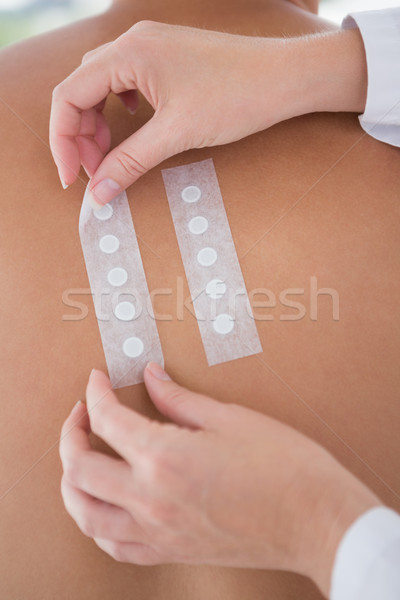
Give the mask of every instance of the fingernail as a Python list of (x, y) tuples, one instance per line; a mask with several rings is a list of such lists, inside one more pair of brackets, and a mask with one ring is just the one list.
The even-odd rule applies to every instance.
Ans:
[(155, 377), (160, 380), (172, 380), (169, 376), (160, 365), (154, 362), (149, 362), (146, 367), (147, 370)]
[(72, 412), (76, 410), (78, 406), (82, 405), (83, 404), (81, 400), (78, 400), (74, 406), (73, 407), (71, 411)]
[(90, 373), (89, 378), (89, 382), (90, 382), (93, 376), (96, 371), (97, 370), (93, 368)]
[(110, 178), (106, 178), (95, 185), (93, 189), (90, 190), (88, 197), (89, 202), (95, 210), (100, 208), (107, 203), (117, 196), (122, 190), (120, 185), (116, 182)]
[(68, 185), (67, 185), (60, 177), (61, 184), (64, 190), (65, 190), (70, 186)]

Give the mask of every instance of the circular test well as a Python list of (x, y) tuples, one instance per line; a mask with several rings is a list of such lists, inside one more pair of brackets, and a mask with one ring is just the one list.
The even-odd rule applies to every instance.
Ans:
[(218, 299), (222, 297), (226, 293), (227, 287), (225, 283), (220, 279), (211, 279), (207, 284), (205, 291), (207, 295), (213, 299)]
[(103, 221), (107, 220), (111, 218), (113, 214), (113, 209), (110, 204), (105, 204), (103, 207), (93, 211), (94, 216), (98, 219), (102, 221)]
[(126, 270), (120, 267), (117, 267), (110, 270), (107, 277), (109, 283), (113, 286), (118, 287), (123, 285), (126, 283), (128, 276)]
[(197, 255), (197, 259), (200, 265), (207, 267), (212, 265), (216, 262), (217, 258), (217, 253), (214, 248), (206, 247), (200, 250)]
[(205, 217), (199, 216), (195, 216), (197, 217), (192, 218), (189, 223), (188, 226), (189, 230), (191, 233), (196, 235), (204, 233), (208, 228), (208, 221)]
[(184, 201), (188, 203), (193, 203), (198, 201), (201, 197), (201, 191), (199, 187), (192, 185), (184, 188), (181, 193), (181, 196)]
[(131, 358), (135, 358), (141, 355), (144, 349), (144, 345), (141, 339), (137, 337), (129, 337), (124, 341), (123, 346), (123, 351), (125, 355)]
[(135, 306), (130, 302), (126, 301), (122, 301), (117, 304), (114, 309), (114, 313), (117, 318), (122, 321), (128, 321), (132, 320), (135, 316), (136, 312)]
[(230, 315), (222, 313), (216, 317), (213, 323), (214, 330), (219, 334), (224, 335), (230, 333), (233, 329), (234, 325), (234, 321)]
[(101, 238), (99, 242), (99, 246), (101, 251), (107, 254), (111, 254), (117, 251), (119, 247), (119, 241), (117, 237), (113, 235), (106, 235)]

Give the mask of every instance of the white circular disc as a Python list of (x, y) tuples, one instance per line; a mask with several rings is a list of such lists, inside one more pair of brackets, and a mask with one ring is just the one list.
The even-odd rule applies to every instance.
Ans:
[(186, 202), (189, 203), (193, 203), (198, 201), (201, 197), (201, 191), (199, 187), (195, 186), (191, 185), (193, 186), (188, 186), (184, 188), (181, 194), (182, 199)]
[(222, 297), (226, 293), (227, 287), (223, 281), (219, 279), (213, 279), (208, 282), (205, 290), (206, 294), (213, 299), (218, 299)]
[(107, 254), (111, 254), (117, 251), (119, 247), (119, 241), (117, 237), (113, 235), (105, 235), (100, 239), (99, 244), (101, 251)]
[(230, 315), (222, 313), (222, 314), (218, 315), (213, 323), (214, 330), (218, 333), (224, 335), (230, 333), (233, 329), (234, 325), (234, 321)]
[(214, 264), (216, 262), (217, 258), (217, 253), (214, 248), (206, 247), (200, 250), (197, 255), (197, 259), (200, 265), (205, 266), (210, 266)]
[(117, 267), (110, 270), (107, 276), (108, 282), (112, 285), (116, 287), (122, 286), (126, 283), (128, 276), (126, 270), (120, 267)]
[(144, 345), (141, 339), (137, 337), (129, 337), (124, 341), (123, 346), (123, 351), (125, 355), (131, 358), (135, 358), (141, 355), (144, 349)]
[(208, 228), (208, 221), (205, 217), (201, 216), (197, 216), (193, 218), (189, 221), (188, 227), (189, 229), (192, 234), (201, 234), (205, 232)]
[(93, 213), (97, 219), (103, 221), (107, 220), (112, 217), (113, 213), (113, 209), (111, 205), (109, 204), (105, 204), (102, 208), (95, 210), (93, 210)]
[(114, 313), (117, 318), (122, 321), (131, 321), (135, 317), (136, 311), (135, 307), (132, 303), (127, 301), (124, 301), (117, 304), (114, 309)]

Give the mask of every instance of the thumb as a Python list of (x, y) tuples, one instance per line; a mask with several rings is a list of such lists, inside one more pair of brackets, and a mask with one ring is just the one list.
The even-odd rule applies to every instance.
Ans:
[(90, 200), (94, 207), (100, 207), (110, 201), (127, 188), (149, 170), (178, 151), (173, 148), (174, 136), (170, 136), (168, 132), (169, 128), (166, 119), (156, 114), (136, 132), (107, 154), (95, 172), (89, 184)]
[(159, 411), (171, 420), (180, 425), (193, 428), (198, 428), (213, 431), (220, 430), (222, 425), (226, 424), (228, 415), (227, 406), (222, 403), (207, 396), (195, 393), (175, 383), (159, 365), (151, 361), (146, 367), (144, 374), (144, 381), (148, 392), (153, 402)]

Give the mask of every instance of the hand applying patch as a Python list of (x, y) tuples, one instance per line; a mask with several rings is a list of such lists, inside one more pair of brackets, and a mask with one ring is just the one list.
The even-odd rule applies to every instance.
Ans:
[[(238, 405), (222, 403), (179, 386), (156, 363), (149, 363), (145, 371), (145, 383), (153, 405), (173, 423), (153, 421), (120, 403), (113, 392), (108, 378), (100, 371), (92, 371), (87, 388), (87, 405), (78, 402), (65, 422), (60, 440), (60, 453), (63, 465), (62, 494), (66, 508), (83, 532), (94, 539), (98, 546), (118, 561), (146, 565), (169, 563), (208, 564), (226, 566), (293, 570), (313, 577), (322, 588), (327, 586), (336, 548), (349, 523), (369, 505), (378, 503), (376, 497), (345, 469), (325, 450), (297, 431), (269, 417)], [(92, 450), (88, 436), (91, 430), (122, 456), (117, 459)], [(341, 518), (335, 520), (338, 510), (336, 489), (345, 489), (349, 502), (340, 511)], [(349, 505), (355, 489), (359, 502)]]

